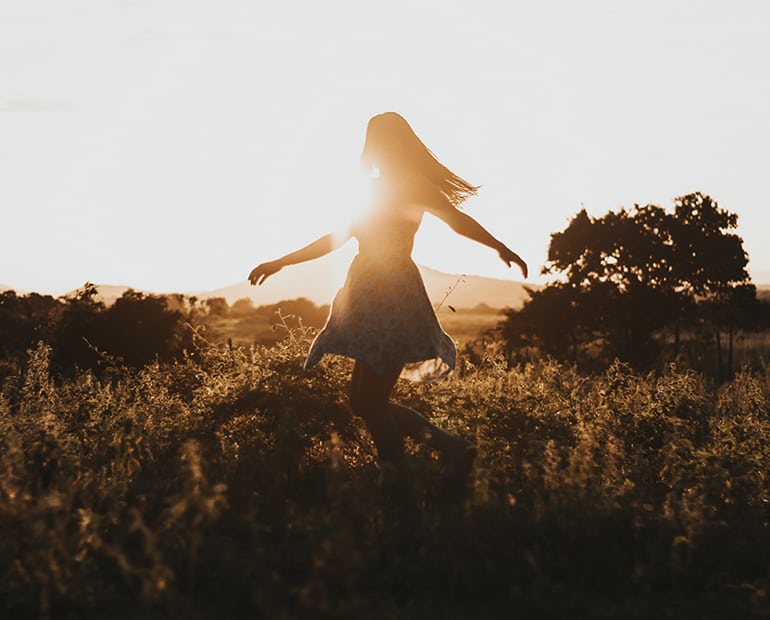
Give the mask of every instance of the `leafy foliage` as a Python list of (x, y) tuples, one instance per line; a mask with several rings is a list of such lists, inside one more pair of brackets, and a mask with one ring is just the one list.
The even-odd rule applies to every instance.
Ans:
[(13, 291), (0, 292), (0, 377), (12, 372), (22, 361), (27, 350), (41, 340), (52, 347), (51, 360), (55, 373), (73, 376), (80, 370), (90, 370), (99, 375), (108, 368), (110, 360), (119, 360), (131, 368), (140, 368), (156, 360), (163, 362), (181, 359), (191, 348), (191, 329), (204, 330), (208, 341), (228, 342), (232, 345), (272, 344), (286, 336), (286, 331), (278, 327), (322, 326), (328, 314), (328, 306), (318, 307), (308, 300), (302, 298), (254, 308), (249, 300), (240, 300), (230, 308), (224, 298), (207, 299), (201, 302), (196, 298), (179, 295), (159, 296), (128, 290), (110, 306), (100, 300), (97, 287), (87, 282), (73, 297), (56, 299), (34, 293), (18, 297)]
[(510, 310), (502, 331), (511, 351), (527, 345), (564, 360), (578, 361), (581, 351), (585, 365), (606, 365), (616, 357), (642, 368), (651, 367), (659, 360), (666, 330), (674, 334), (673, 359), (681, 353), (679, 343), (682, 329), (702, 329), (707, 325), (743, 329), (770, 326), (770, 311), (758, 303), (746, 269), (748, 259), (740, 238), (733, 231), (737, 225), (737, 215), (721, 209), (713, 199), (699, 192), (676, 199), (672, 213), (654, 205), (612, 211), (599, 218), (591, 218), (584, 209), (575, 216), (564, 231), (552, 235), (547, 264), (542, 272), (561, 277), (541, 291), (530, 291), (531, 299), (521, 311)]
[(770, 370), (743, 373), (716, 389), (697, 373), (670, 367), (661, 375), (640, 375), (620, 363), (591, 378), (546, 360), (508, 370), (504, 359), (488, 355), (478, 367), (461, 358), (456, 376), (435, 386), (400, 384), (398, 399), (431, 415), (438, 424), (476, 442), (480, 454), (467, 496), (443, 487), (441, 466), (423, 446), (410, 444), (410, 477), (395, 486), (380, 486), (371, 444), (360, 420), (351, 416), (345, 398), (349, 363), (331, 357), (308, 373), (300, 367), (312, 330), (294, 330), (275, 346), (244, 349), (212, 346), (196, 335), (186, 357), (133, 370), (115, 360), (103, 380), (86, 371), (54, 382), (49, 346), (32, 347), (21, 370), (4, 378), (0, 392), (0, 520), (6, 536), (0, 538), (0, 607), (6, 617), (288, 617), (387, 618), (510, 617), (513, 612), (526, 617), (720, 617), (767, 613), (770, 500)]

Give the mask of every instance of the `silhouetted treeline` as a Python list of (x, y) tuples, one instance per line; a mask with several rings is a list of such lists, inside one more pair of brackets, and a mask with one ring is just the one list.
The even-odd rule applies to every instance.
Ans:
[(137, 368), (153, 361), (168, 361), (178, 358), (189, 341), (183, 328), (185, 317), (179, 309), (170, 309), (167, 297), (148, 295), (130, 290), (108, 307), (97, 299), (97, 288), (87, 283), (74, 297), (57, 299), (33, 293), (19, 297), (12, 291), (0, 292), (0, 357), (6, 368), (22, 361), (27, 351), (41, 341), (52, 347), (52, 365), (61, 374), (72, 375), (77, 369), (99, 371), (111, 362)]
[(205, 336), (207, 340), (217, 342), (227, 341), (236, 345), (271, 345), (287, 336), (289, 330), (302, 326), (316, 328), (322, 327), (326, 320), (329, 310), (329, 305), (317, 306), (307, 298), (301, 298), (255, 307), (249, 297), (236, 300), (230, 307), (224, 298), (205, 299), (206, 312), (194, 315), (196, 320), (205, 326)]
[[(552, 235), (544, 274), (556, 275), (558, 279), (539, 291), (530, 290), (531, 298), (521, 310), (509, 310), (500, 330), (512, 362), (542, 353), (591, 369), (604, 367), (617, 358), (638, 368), (651, 368), (675, 360), (713, 368), (717, 375), (732, 374), (735, 333), (770, 328), (770, 305), (759, 301), (746, 269), (748, 258), (741, 238), (734, 233), (738, 216), (720, 208), (711, 197), (696, 192), (676, 199), (673, 213), (654, 205), (612, 211), (597, 219), (581, 209), (564, 231)], [(713, 365), (705, 363), (704, 355), (713, 359)]]
[[(281, 301), (277, 303), (254, 307), (250, 299), (246, 298), (235, 301), (230, 311), (231, 316), (246, 316), (250, 315), (261, 317), (274, 323), (282, 323), (282, 317), (292, 324), (301, 322), (305, 325), (316, 327), (322, 327), (327, 317), (329, 309), (329, 305), (317, 306), (311, 301), (305, 298)], [(225, 300), (220, 299), (216, 300), (207, 300), (207, 302), (215, 301), (219, 303)]]
[(278, 324), (293, 327), (299, 324), (316, 327), (322, 326), (328, 312), (328, 307), (318, 307), (308, 300), (300, 299), (256, 307), (247, 299), (239, 300), (230, 307), (224, 298), (200, 299), (179, 295), (159, 296), (128, 290), (110, 306), (99, 300), (97, 287), (87, 283), (74, 297), (60, 298), (34, 293), (19, 296), (13, 291), (0, 292), (0, 376), (12, 373), (26, 358), (27, 351), (41, 341), (51, 346), (51, 363), (57, 373), (70, 377), (78, 370), (90, 370), (98, 374), (116, 364), (139, 368), (156, 361), (167, 362), (180, 359), (185, 353), (194, 350), (193, 339), (198, 336), (213, 341), (229, 341), (236, 344), (270, 344), (286, 335), (286, 330), (275, 329)]

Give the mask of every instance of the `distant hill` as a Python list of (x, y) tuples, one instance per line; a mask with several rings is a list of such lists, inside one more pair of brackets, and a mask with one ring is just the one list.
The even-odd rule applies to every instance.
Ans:
[[(306, 297), (318, 305), (329, 304), (344, 281), (344, 270), (333, 270), (319, 262), (292, 266), (269, 279), (261, 286), (252, 286), (246, 281), (212, 291), (195, 293), (199, 298), (223, 297), (231, 304), (238, 299), (249, 298), (257, 306), (295, 298)], [(440, 303), (451, 287), (455, 287), (444, 303), (457, 308), (473, 308), (481, 304), (496, 308), (520, 308), (529, 295), (521, 282), (475, 276), (465, 276), (443, 273), (427, 267), (419, 266), (430, 299), (435, 304)], [(540, 285), (526, 285), (538, 290)]]
[[(305, 297), (320, 306), (331, 302), (336, 292), (344, 282), (345, 268), (336, 268), (333, 263), (316, 261), (287, 268), (271, 278), (263, 286), (252, 286), (246, 281), (210, 291), (198, 291), (184, 293), (203, 299), (222, 296), (230, 305), (239, 299), (249, 298), (255, 306), (272, 304), (282, 301)], [(529, 296), (525, 287), (540, 290), (543, 286), (480, 276), (463, 276), (445, 273), (423, 266), (419, 266), (429, 296), (434, 305), (440, 303), (451, 287), (455, 288), (443, 303), (459, 309), (475, 308), (482, 304), (496, 309), (521, 307)], [(96, 285), (99, 292), (97, 298), (108, 306), (132, 287), (121, 285)], [(770, 302), (770, 284), (757, 284), (757, 295), (759, 299)], [(78, 291), (71, 291), (66, 297), (74, 295)], [(9, 288), (0, 286), (0, 292)]]
[[(239, 299), (250, 298), (255, 306), (265, 305), (305, 297), (320, 306), (330, 303), (338, 289), (343, 285), (348, 264), (343, 261), (321, 259), (286, 268), (269, 279), (261, 286), (252, 286), (245, 280), (227, 287), (206, 291), (186, 291), (185, 296), (195, 296), (202, 300), (215, 297), (224, 297), (230, 305)], [(434, 305), (440, 303), (451, 287), (455, 287), (443, 303), (458, 309), (475, 308), (482, 304), (496, 309), (521, 307), (528, 296), (524, 286), (540, 289), (540, 285), (527, 285), (514, 281), (475, 276), (463, 276), (445, 273), (427, 267), (419, 266), (429, 296)], [(96, 284), (98, 300), (110, 305), (132, 287), (121, 285)], [(75, 296), (79, 290), (72, 290), (63, 297)], [(155, 294), (173, 294), (168, 292)]]

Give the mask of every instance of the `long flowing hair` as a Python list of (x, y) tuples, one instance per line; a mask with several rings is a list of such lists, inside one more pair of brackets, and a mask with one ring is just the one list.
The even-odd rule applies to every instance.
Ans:
[(383, 165), (407, 175), (417, 172), (427, 179), (453, 206), (457, 207), (468, 198), (476, 194), (479, 189), (454, 173), (441, 163), (419, 138), (405, 119), (395, 112), (387, 112), (375, 116), (369, 120), (361, 161), (365, 166), (381, 168)]

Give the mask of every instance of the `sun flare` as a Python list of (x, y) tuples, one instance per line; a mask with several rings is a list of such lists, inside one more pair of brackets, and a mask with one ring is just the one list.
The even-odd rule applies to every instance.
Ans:
[(330, 207), (335, 221), (338, 225), (335, 235), (347, 237), (354, 222), (362, 217), (371, 206), (375, 197), (376, 179), (378, 175), (375, 171), (369, 174), (359, 174), (351, 178), (349, 183), (341, 187), (334, 204)]

